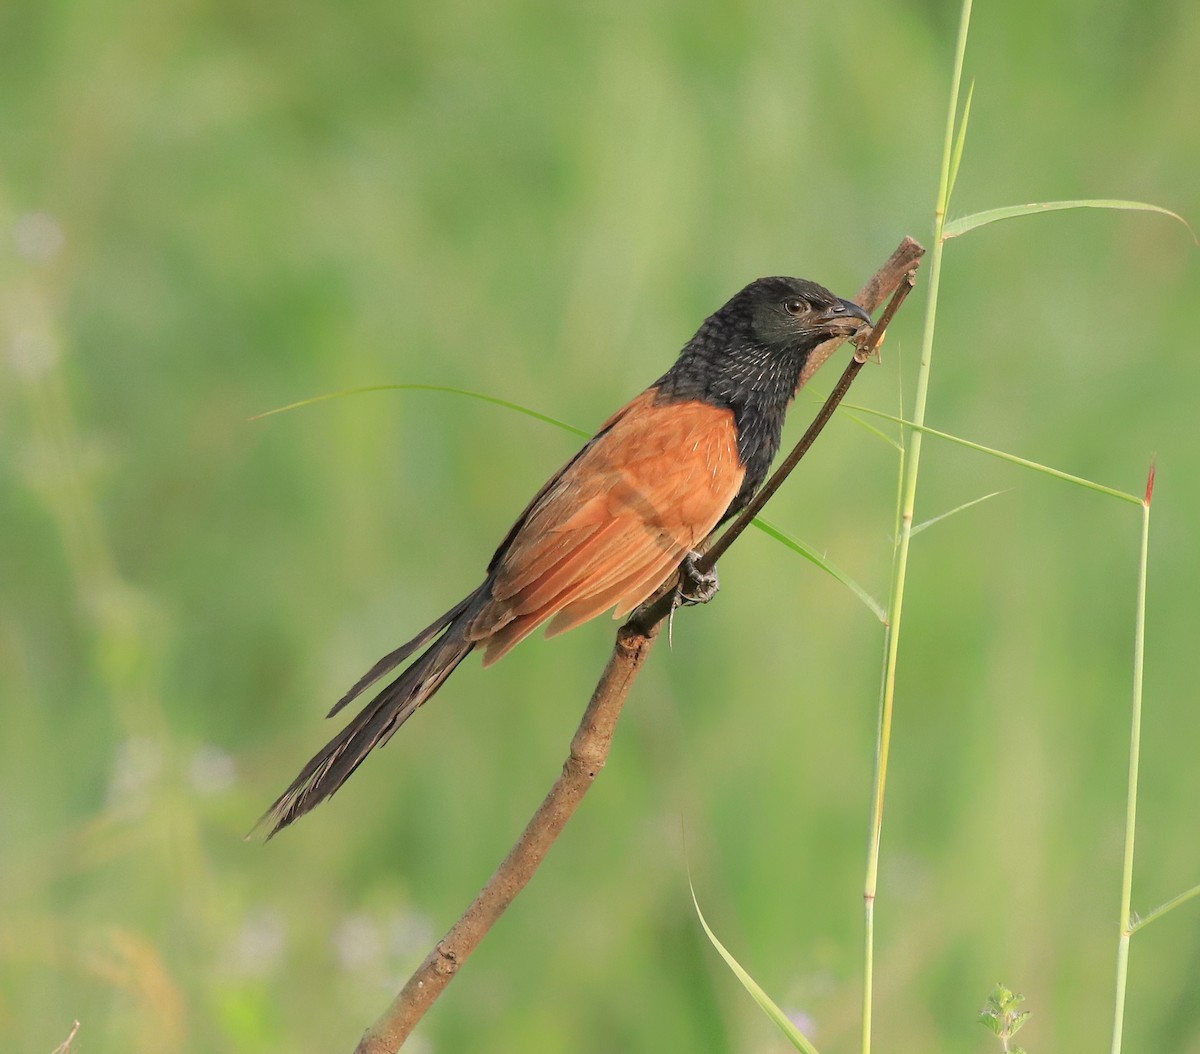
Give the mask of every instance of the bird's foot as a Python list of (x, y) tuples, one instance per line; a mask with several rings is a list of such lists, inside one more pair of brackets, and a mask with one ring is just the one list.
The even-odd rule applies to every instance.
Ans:
[(679, 582), (676, 588), (676, 599), (675, 606), (702, 604), (707, 603), (714, 598), (719, 589), (719, 578), (716, 567), (703, 572), (696, 566), (701, 554), (693, 551), (687, 554), (681, 562), (679, 570)]
[(668, 616), (668, 647), (672, 644), (674, 612), (679, 607), (707, 603), (714, 598), (719, 589), (719, 577), (715, 567), (707, 571), (702, 571), (695, 565), (700, 556), (699, 552), (691, 551), (684, 557), (679, 566), (679, 579), (675, 588), (672, 606)]

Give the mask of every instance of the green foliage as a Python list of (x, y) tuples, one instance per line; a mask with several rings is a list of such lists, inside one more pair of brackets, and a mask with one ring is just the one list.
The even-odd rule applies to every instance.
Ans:
[(1000, 1040), (1003, 1050), (1008, 1054), (1026, 1054), (1024, 1048), (1011, 1046), (1011, 1041), (1022, 1028), (1032, 1012), (1020, 1009), (1020, 1005), (1025, 999), (1024, 995), (1015, 993), (998, 983), (979, 1013), (978, 1021)]

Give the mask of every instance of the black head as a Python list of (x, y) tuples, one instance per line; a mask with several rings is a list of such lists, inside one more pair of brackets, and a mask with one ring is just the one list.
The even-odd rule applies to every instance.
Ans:
[(865, 310), (813, 282), (791, 277), (764, 277), (750, 283), (704, 321), (671, 370), (659, 383), (660, 390), (680, 398), (705, 398), (720, 405), (736, 406), (741, 400), (759, 395), (787, 402), (793, 396), (802, 369), (813, 349), (828, 338), (852, 335), (871, 320)]
[(659, 399), (666, 402), (700, 400), (732, 411), (737, 426), (739, 454), (745, 469), (743, 488), (727, 514), (741, 507), (763, 480), (779, 445), (785, 416), (811, 352), (826, 339), (852, 335), (871, 320), (865, 310), (810, 281), (788, 277), (766, 277), (750, 283), (705, 321), (671, 368), (654, 386)]
[(740, 292), (721, 310), (745, 317), (748, 322), (748, 337), (757, 344), (807, 351), (817, 344), (832, 337), (853, 335), (865, 323), (870, 323), (870, 316), (855, 303), (840, 298), (815, 282), (789, 277), (759, 278)]

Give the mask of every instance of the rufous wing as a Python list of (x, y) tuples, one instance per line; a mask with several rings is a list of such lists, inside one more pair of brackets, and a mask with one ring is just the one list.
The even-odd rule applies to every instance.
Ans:
[(656, 393), (650, 389), (612, 417), (598, 436), (535, 498), (493, 565), (492, 599), (469, 625), (470, 638), (485, 645), (484, 665), (490, 665), (544, 621), (553, 618), (547, 634), (561, 633), (615, 606), (618, 618), (640, 604), (666, 580), (683, 556), (711, 532), (738, 493), (744, 474), (733, 416), (730, 410), (699, 401), (656, 403)]

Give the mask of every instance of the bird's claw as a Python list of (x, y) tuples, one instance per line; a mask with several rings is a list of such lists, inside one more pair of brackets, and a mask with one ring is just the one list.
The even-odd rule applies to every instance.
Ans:
[(719, 589), (719, 577), (715, 567), (703, 572), (695, 565), (701, 555), (693, 550), (685, 556), (679, 565), (679, 580), (675, 587), (672, 605), (668, 615), (668, 647), (672, 642), (673, 621), (675, 610), (682, 606), (688, 606), (707, 603), (714, 598)]
[(696, 566), (700, 554), (694, 551), (688, 553), (681, 562), (679, 570), (679, 580), (676, 590), (675, 606), (702, 604), (710, 602), (719, 590), (719, 578), (716, 567), (703, 572)]

